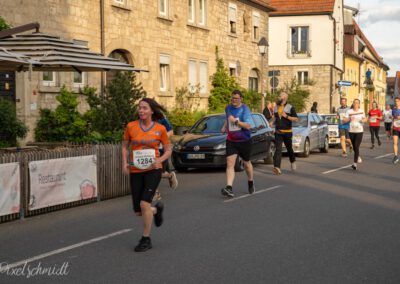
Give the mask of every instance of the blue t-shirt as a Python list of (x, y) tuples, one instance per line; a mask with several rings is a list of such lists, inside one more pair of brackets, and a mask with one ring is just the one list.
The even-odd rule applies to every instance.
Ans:
[(243, 122), (247, 123), (253, 126), (253, 122), (250, 109), (243, 103), (240, 107), (236, 108), (232, 105), (228, 105), (225, 110), (226, 114), (227, 124), (228, 135), (227, 140), (234, 142), (242, 142), (251, 139), (251, 131), (237, 126), (233, 123), (229, 122), (228, 117), (231, 115), (236, 118)]
[(392, 110), (392, 115), (394, 119), (393, 130), (398, 131), (400, 131), (400, 127), (397, 127), (396, 124), (395, 120), (399, 119), (397, 118), (400, 117), (400, 109), (399, 109), (395, 107)]
[(342, 121), (343, 117), (346, 117), (346, 113), (348, 112), (349, 108), (347, 107), (339, 107), (337, 113), (337, 114), (339, 117), (339, 123), (338, 128), (341, 129), (349, 129), (350, 127), (350, 121), (346, 123), (343, 123)]
[(161, 124), (166, 128), (166, 129), (168, 133), (171, 129), (172, 131), (172, 126), (168, 119), (166, 118), (164, 118), (157, 121), (157, 122)]

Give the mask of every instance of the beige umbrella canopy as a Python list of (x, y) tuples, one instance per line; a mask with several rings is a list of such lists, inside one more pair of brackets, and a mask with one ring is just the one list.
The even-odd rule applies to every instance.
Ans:
[[(121, 62), (116, 59), (103, 56), (102, 54), (91, 51), (87, 47), (71, 41), (63, 40), (58, 37), (39, 32), (39, 24), (34, 23), (0, 32), (0, 50), (3, 48), (24, 58), (28, 58), (37, 64), (32, 64), (33, 70), (38, 71), (105, 71), (114, 70), (139, 72), (147, 70), (138, 69), (129, 64)], [(36, 28), (36, 32), (29, 34), (17, 34), (34, 28)], [(23, 70), (27, 70), (27, 66), (20, 66)]]
[(0, 71), (3, 70), (9, 71), (12, 70), (19, 71), (29, 69), (31, 66), (33, 69), (33, 65), (38, 66), (41, 64), (25, 56), (18, 54), (10, 52), (4, 48), (0, 48)]

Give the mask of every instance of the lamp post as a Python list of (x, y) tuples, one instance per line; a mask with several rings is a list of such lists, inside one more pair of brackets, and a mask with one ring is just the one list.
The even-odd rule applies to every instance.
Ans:
[(260, 90), (262, 95), (261, 106), (261, 113), (264, 109), (265, 107), (265, 103), (264, 84), (264, 57), (267, 51), (267, 47), (269, 46), (268, 42), (265, 37), (262, 37), (258, 43), (258, 47), (260, 55), (261, 55), (261, 62), (260, 81)]

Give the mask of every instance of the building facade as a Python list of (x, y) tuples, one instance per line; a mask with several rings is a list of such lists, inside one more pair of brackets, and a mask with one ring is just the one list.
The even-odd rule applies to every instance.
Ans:
[[(195, 93), (200, 102), (197, 108), (206, 109), (211, 86), (210, 79), (216, 68), (215, 55), (216, 46), (230, 72), (244, 88), (261, 89), (260, 75), (267, 72), (268, 55), (264, 58), (262, 67), (257, 45), (261, 37), (268, 38), (268, 14), (271, 10), (267, 0), (191, 0), (185, 1), (155, 0), (42, 0), (38, 6), (37, 1), (27, 0), (2, 0), (0, 4), (0, 16), (14, 26), (35, 22), (40, 22), (42, 32), (86, 45), (91, 49), (149, 71), (140, 73), (137, 77), (150, 97), (154, 97), (169, 109), (175, 106), (175, 89), (185, 87)], [(55, 108), (57, 104), (55, 97), (63, 85), (78, 93), (84, 85), (96, 87), (100, 92), (113, 76), (112, 72), (105, 73), (49, 72), (33, 72), (30, 80), (27, 73), (16, 73), (15, 96), (18, 115), (31, 129), (26, 141), (33, 141), (33, 132), (41, 108)], [(81, 96), (80, 111), (87, 109), (85, 99)]]
[(318, 110), (322, 113), (330, 113), (339, 103), (339, 90), (336, 83), (341, 79), (344, 68), (343, 51), (343, 0), (313, 1), (309, 0), (303, 1), (294, 1), (272, 0), (270, 4), (278, 10), (270, 14), (270, 37), (269, 62), (270, 74), (279, 74), (277, 88), (282, 87), (285, 83), (295, 79), (302, 85), (310, 90), (310, 96), (307, 106), (308, 111), (313, 101), (318, 102)]

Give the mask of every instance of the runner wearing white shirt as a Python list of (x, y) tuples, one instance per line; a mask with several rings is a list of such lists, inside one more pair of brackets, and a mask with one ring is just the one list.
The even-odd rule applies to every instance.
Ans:
[(354, 162), (352, 166), (353, 170), (357, 170), (357, 164), (360, 163), (359, 154), (359, 149), (362, 141), (364, 129), (362, 124), (367, 121), (365, 114), (360, 108), (360, 102), (358, 99), (354, 99), (352, 107), (345, 115), (344, 121), (349, 121), (350, 123), (349, 135), (353, 146), (354, 154)]
[(392, 135), (392, 121), (393, 117), (392, 115), (392, 111), (390, 107), (390, 105), (386, 105), (386, 109), (383, 111), (384, 121), (385, 128), (387, 135), (389, 141)]

